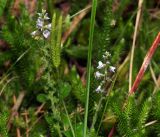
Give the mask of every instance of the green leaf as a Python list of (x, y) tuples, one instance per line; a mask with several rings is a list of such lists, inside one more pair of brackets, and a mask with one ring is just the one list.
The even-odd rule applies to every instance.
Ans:
[(93, 0), (92, 4), (91, 17), (90, 31), (89, 36), (89, 42), (88, 53), (87, 68), (87, 81), (86, 86), (85, 101), (85, 108), (84, 123), (83, 136), (86, 137), (87, 135), (87, 125), (88, 119), (89, 103), (90, 90), (91, 80), (91, 69), (92, 65), (91, 64), (92, 60), (92, 56), (93, 40), (94, 33), (95, 21), (96, 12), (97, 4), (97, 0)]
[(60, 98), (63, 99), (68, 96), (71, 90), (71, 85), (70, 85), (67, 83), (60, 83), (59, 87), (60, 85), (59, 95), (60, 93)]
[(68, 129), (69, 128), (69, 124), (67, 116), (65, 113), (62, 113), (61, 116), (61, 120), (63, 121), (63, 125), (65, 129)]
[(79, 75), (77, 74), (75, 66), (71, 69), (70, 76), (69, 74), (72, 85), (72, 92), (73, 94), (76, 98), (77, 99), (83, 103), (85, 102), (85, 88), (82, 84), (82, 80), (81, 82)]
[(42, 103), (46, 102), (47, 98), (48, 97), (44, 94), (38, 94), (37, 97), (37, 101), (41, 102)]
[[(83, 132), (84, 124), (83, 123), (79, 123), (74, 126), (75, 128), (74, 129), (76, 136), (77, 137), (83, 137)], [(71, 130), (68, 130), (64, 132), (64, 135), (67, 137), (72, 137)]]
[(7, 124), (8, 118), (8, 113), (6, 112), (2, 112), (4, 113), (0, 113), (0, 136), (7, 137), (8, 137), (7, 125), (6, 127)]
[(0, 17), (1, 17), (4, 11), (5, 5), (6, 7), (7, 0), (1, 0), (0, 3)]
[(88, 48), (84, 46), (82, 46), (76, 47), (78, 46), (74, 47), (76, 46), (69, 48), (65, 49), (65, 52), (70, 56), (74, 58), (84, 59), (88, 58), (87, 57)]

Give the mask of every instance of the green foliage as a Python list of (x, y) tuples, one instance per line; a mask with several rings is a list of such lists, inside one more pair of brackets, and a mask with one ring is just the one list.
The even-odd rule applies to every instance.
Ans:
[(157, 92), (155, 96), (153, 98), (153, 111), (152, 116), (153, 114), (156, 119), (160, 119), (160, 107), (159, 109), (160, 103), (160, 92)]
[(91, 71), (92, 67), (91, 61), (92, 63), (92, 52), (93, 46), (94, 32), (95, 20), (97, 8), (97, 2), (98, 2), (97, 0), (93, 0), (91, 14), (91, 21), (90, 25), (89, 38), (88, 51), (87, 66), (87, 79), (86, 86), (85, 101), (85, 108), (84, 121), (84, 125), (83, 136), (86, 137), (87, 135), (87, 123), (88, 119), (89, 105), (90, 92), (91, 88), (90, 89), (91, 83), (91, 73), (92, 75)]
[(120, 59), (121, 55), (123, 55), (123, 50), (125, 49), (125, 45), (126, 43), (124, 38), (122, 38), (119, 43), (119, 44), (115, 46), (112, 50), (114, 51), (114, 54), (112, 56), (112, 62), (120, 62), (120, 61), (121, 57)]
[(117, 17), (119, 16), (122, 16), (123, 12), (127, 9), (124, 9), (131, 3), (130, 0), (123, 0), (120, 4), (118, 10), (117, 11), (117, 15), (116, 13)]
[[(97, 51), (95, 55), (95, 57), (98, 61), (102, 59), (102, 54), (103, 54), (109, 49), (111, 45), (110, 46), (111, 32), (111, 21), (113, 20), (112, 9), (112, 2), (114, 1), (110, 0), (106, 0), (106, 1), (101, 2), (99, 7), (103, 9), (101, 9), (102, 12), (101, 13), (103, 16), (102, 20), (102, 24), (100, 24), (98, 29), (95, 35), (96, 35), (95, 38), (96, 38), (95, 41), (95, 50)], [(102, 6), (103, 4), (103, 8)]]
[(73, 67), (70, 74), (70, 81), (72, 84), (72, 92), (73, 94), (76, 98), (77, 99), (83, 103), (85, 102), (85, 88), (83, 86), (81, 81), (79, 77), (76, 73), (75, 67)]
[(1, 0), (0, 5), (0, 17), (1, 17), (4, 11), (5, 7), (7, 3), (7, 0)]
[(56, 68), (58, 68), (59, 64), (60, 66), (61, 47), (61, 43), (62, 27), (62, 15), (59, 17), (58, 22), (58, 24), (56, 21), (57, 17), (56, 19), (56, 15), (54, 12), (52, 20), (52, 24), (51, 39), (51, 45), (52, 57), (53, 63)]
[(142, 128), (144, 125), (148, 117), (151, 107), (151, 98), (148, 99), (144, 102), (141, 110), (139, 115), (139, 119), (137, 124), (139, 128)]
[(8, 117), (8, 113), (4, 112), (2, 113), (0, 113), (0, 136), (4, 137), (8, 137), (7, 125)]
[(113, 109), (115, 113), (118, 118), (118, 131), (121, 136), (125, 136), (129, 137), (132, 136), (139, 137), (146, 136), (145, 129), (145, 124), (148, 118), (151, 107), (151, 98), (148, 98), (143, 104), (140, 111), (139, 109), (138, 111), (138, 107), (141, 107), (137, 105), (135, 101), (135, 97), (134, 96), (130, 96), (125, 105), (123, 112), (121, 110), (121, 106), (118, 106), (116, 103), (113, 107)]
[[(36, 46), (38, 46), (38, 43), (33, 40), (29, 35), (28, 37), (27, 31), (24, 23), (24, 26), (19, 24), (17, 20), (16, 22), (16, 19), (9, 19), (10, 22), (11, 20), (13, 24), (12, 25), (13, 28), (9, 28), (11, 27), (9, 23), (8, 26), (4, 27), (3, 28), (2, 33), (3, 39), (11, 45), (10, 58), (11, 59), (13, 63), (13, 67), (18, 76), (18, 77), (21, 82), (21, 84), (24, 89), (30, 89), (36, 76), (36, 73), (39, 67), (39, 60), (36, 59), (39, 58), (38, 53), (37, 55), (38, 49)], [(29, 65), (32, 64), (34, 65)], [(7, 59), (9, 59), (8, 57)]]
[(5, 61), (9, 60), (11, 57), (11, 56), (10, 52), (4, 52), (6, 53), (1, 52), (3, 53), (0, 52), (0, 66), (2, 66), (3, 65)]
[[(151, 63), (154, 72), (153, 76), (148, 68), (136, 94), (128, 97), (128, 82), (129, 54), (133, 37), (134, 27), (138, 3), (127, 0), (120, 1), (106, 0), (97, 1), (93, 1), (93, 6), (87, 9), (83, 9), (89, 4), (87, 0), (81, 0), (81, 2), (74, 0), (63, 1), (59, 0), (39, 0), (36, 5), (27, 0), (19, 5), (12, 0), (0, 0), (0, 94), (0, 136), (4, 137), (11, 136), (16, 136), (16, 129), (19, 128), (22, 136), (26, 136), (26, 130), (29, 129), (28, 135), (34, 137), (43, 137), (47, 136), (56, 137), (82, 137), (85, 126), (86, 137), (106, 137), (109, 133), (111, 129), (114, 125), (115, 129), (113, 136), (120, 137), (141, 137), (160, 136), (160, 95), (159, 88), (154, 85), (153, 77), (158, 78), (160, 73), (159, 64), (159, 59), (160, 53), (158, 48)], [(157, 1), (145, 1), (143, 7), (143, 13), (141, 17), (136, 43), (133, 70), (133, 79), (137, 74), (146, 53), (157, 34), (159, 30), (159, 23), (157, 15)], [(107, 72), (109, 77), (113, 78), (113, 81), (105, 83), (105, 92), (101, 94), (95, 93), (95, 87), (100, 84), (94, 77), (94, 72), (97, 68), (98, 61), (102, 60), (102, 56), (108, 50), (111, 54), (110, 62), (116, 67), (116, 76)], [(51, 34), (47, 39), (35, 37), (35, 39), (30, 35), (35, 29), (42, 33), (41, 29), (37, 27), (37, 22), (35, 20), (36, 13), (43, 9), (46, 9), (52, 19), (52, 23)], [(18, 117), (14, 117), (11, 122), (12, 126), (11, 130), (7, 130), (8, 110), (10, 113), (14, 104), (12, 99), (15, 95), (17, 98), (22, 90), (26, 90), (25, 95), (17, 112)], [(68, 30), (74, 28), (69, 35), (65, 45), (61, 45), (61, 40)], [(86, 85), (86, 59), (89, 51), (88, 75), (88, 81)], [(50, 23), (51, 21), (48, 17), (43, 25)], [(88, 38), (90, 28), (90, 47), (88, 47)], [(90, 20), (90, 10), (92, 7), (92, 20)], [(86, 113), (84, 112), (86, 102)], [(91, 53), (94, 55), (91, 60)], [(15, 17), (13, 11), (17, 13)], [(81, 19), (76, 16), (80, 15)], [(77, 24), (76, 28), (72, 27)], [(92, 42), (93, 44), (93, 53), (92, 50)], [(88, 93), (86, 101), (86, 93)], [(89, 92), (86, 91), (86, 86)], [(84, 114), (85, 116), (85, 124), (84, 121)]]
[[(83, 135), (83, 130), (84, 124), (82, 123), (78, 123), (75, 125), (75, 129), (74, 127), (76, 137), (82, 137)], [(74, 137), (71, 135), (71, 131), (69, 130), (65, 132), (64, 133), (65, 137)]]
[(88, 48), (83, 46), (79, 46), (81, 47), (73, 47), (65, 49), (65, 52), (71, 57), (78, 59), (86, 59), (87, 58), (87, 54)]
[(71, 85), (70, 85), (67, 83), (60, 83), (59, 86), (60, 86), (59, 95), (61, 99), (64, 99), (65, 98), (70, 94), (71, 90)]
[(58, 132), (59, 124), (55, 122), (54, 118), (52, 118), (54, 117), (50, 115), (46, 115), (45, 118), (49, 126), (50, 132), (52, 137), (57, 136), (58, 136)]
[(91, 129), (89, 133), (89, 137), (97, 137), (95, 129)]

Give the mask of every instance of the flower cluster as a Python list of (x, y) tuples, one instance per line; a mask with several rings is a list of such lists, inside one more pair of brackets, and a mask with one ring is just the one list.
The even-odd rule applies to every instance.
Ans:
[(51, 18), (48, 17), (48, 13), (45, 12), (47, 11), (42, 9), (42, 13), (36, 13), (38, 14), (38, 18), (36, 22), (36, 26), (37, 30), (33, 31), (31, 34), (33, 37), (43, 35), (43, 37), (47, 39), (50, 35), (51, 27), (51, 23), (48, 24), (48, 20)]
[(95, 73), (95, 78), (100, 81), (100, 83), (96, 90), (97, 93), (104, 92), (105, 85), (106, 81), (111, 81), (111, 80), (108, 76), (108, 72), (115, 73), (116, 68), (113, 66), (111, 66), (109, 61), (108, 60), (111, 55), (110, 53), (106, 51), (102, 57), (103, 57), (103, 61), (99, 61), (98, 63), (97, 70)]

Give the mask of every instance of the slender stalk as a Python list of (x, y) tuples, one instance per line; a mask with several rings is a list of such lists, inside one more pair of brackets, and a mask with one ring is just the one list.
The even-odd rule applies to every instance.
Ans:
[[(98, 137), (98, 133), (100, 129), (104, 115), (106, 111), (109, 101), (109, 95), (113, 88), (116, 80), (116, 79), (115, 77), (114, 83), (113, 83), (111, 88), (108, 92), (106, 98), (106, 102), (102, 113), (98, 127), (97, 131), (97, 135)], [(116, 77), (117, 77), (117, 76), (116, 75)]]
[(69, 117), (68, 112), (66, 108), (66, 106), (63, 100), (62, 102), (64, 107), (67, 117), (71, 130), (72, 134), (73, 137), (76, 137), (75, 134), (71, 121)]
[(102, 100), (105, 98), (101, 96), (101, 100), (100, 98), (98, 105), (96, 109), (96, 111), (93, 117), (93, 118), (92, 122), (93, 120), (91, 127), (91, 129), (94, 129), (95, 124), (97, 120), (98, 113), (102, 104)]
[(135, 81), (134, 82), (134, 83), (130, 91), (130, 94), (134, 93), (138, 87), (141, 81), (145, 71), (146, 71), (147, 68), (150, 62), (152, 57), (156, 50), (159, 45), (160, 41), (160, 32), (159, 32), (151, 47), (148, 51), (147, 55), (146, 56), (144, 59), (143, 63), (140, 69)]
[(129, 73), (129, 92), (131, 90), (132, 82), (132, 77), (133, 67), (134, 53), (135, 49), (136, 41), (138, 30), (138, 28), (140, 24), (140, 18), (142, 10), (142, 8), (143, 0), (139, 0), (138, 7), (137, 15), (136, 18), (135, 29), (133, 39), (131, 53), (130, 63), (130, 67), (129, 70), (130, 68)]
[(95, 22), (96, 10), (97, 4), (97, 0), (93, 0), (92, 4), (91, 19), (90, 31), (89, 38), (89, 45), (88, 56), (87, 71), (87, 82), (86, 93), (85, 98), (86, 96), (85, 107), (85, 111), (84, 122), (84, 126), (83, 137), (86, 137), (87, 135), (87, 128), (88, 112), (89, 100), (90, 84), (91, 67), (92, 52), (93, 42), (94, 26)]

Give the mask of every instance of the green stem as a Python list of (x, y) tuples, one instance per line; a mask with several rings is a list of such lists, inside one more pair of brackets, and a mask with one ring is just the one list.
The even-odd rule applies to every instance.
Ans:
[(68, 113), (68, 112), (65, 105), (64, 101), (62, 101), (64, 107), (67, 117), (71, 130), (72, 134), (73, 137), (75, 137), (75, 133), (70, 119)]
[(63, 137), (61, 132), (59, 124), (56, 126), (56, 127), (59, 137)]
[(111, 91), (112, 91), (115, 84), (117, 77), (117, 73), (116, 75), (110, 89), (109, 89), (107, 93), (105, 106), (103, 112), (102, 111), (102, 116), (101, 116), (99, 125), (97, 131), (97, 136), (100, 129), (104, 115), (106, 111), (109, 101), (110, 97), (109, 96)]
[(104, 114), (106, 111), (107, 106), (109, 101), (109, 100), (108, 98), (105, 104), (104, 110), (103, 110), (101, 118), (100, 117), (100, 121), (97, 131), (97, 136), (100, 129), (103, 118)]
[(91, 20), (90, 30), (89, 39), (89, 45), (88, 56), (87, 71), (87, 87), (86, 87), (87, 89), (85, 97), (86, 97), (85, 105), (85, 109), (84, 124), (84, 128), (83, 137), (86, 137), (87, 133), (87, 126), (88, 114), (89, 100), (90, 84), (91, 67), (92, 54), (93, 40), (94, 29), (95, 19), (96, 14), (97, 0), (93, 0), (92, 5)]
[(97, 120), (98, 113), (100, 109), (102, 102), (102, 101), (104, 98), (104, 96), (103, 98), (101, 94), (101, 97), (99, 101), (98, 105), (96, 109), (96, 111), (93, 117), (93, 121), (91, 127), (91, 129), (94, 129), (95, 124)]

